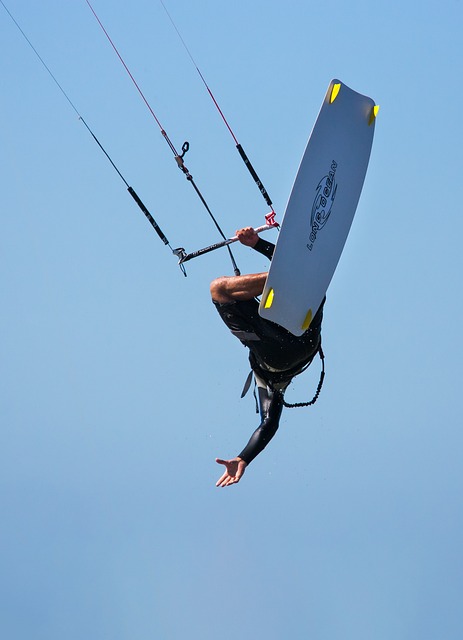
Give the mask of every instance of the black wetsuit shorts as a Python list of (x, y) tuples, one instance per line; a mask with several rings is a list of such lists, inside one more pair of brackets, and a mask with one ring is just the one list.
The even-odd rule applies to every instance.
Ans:
[(324, 300), (315, 315), (308, 330), (300, 336), (296, 336), (277, 324), (263, 318), (258, 314), (259, 303), (256, 298), (246, 301), (237, 301), (229, 303), (214, 303), (222, 319), (231, 331), (250, 351), (250, 361), (252, 369), (268, 383), (288, 381), (310, 363), (319, 349), (321, 337), (321, 328)]

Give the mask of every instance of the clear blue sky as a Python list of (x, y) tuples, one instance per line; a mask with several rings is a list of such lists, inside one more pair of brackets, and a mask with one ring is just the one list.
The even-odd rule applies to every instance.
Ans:
[[(0, 292), (1, 376), (0, 419), (0, 636), (9, 640), (216, 640), (307, 640), (458, 640), (462, 637), (461, 596), (463, 584), (462, 435), (461, 241), (463, 227), (458, 189), (462, 139), (461, 28), (463, 13), (461, 0), (308, 3), (247, 0), (196, 3), (170, 0), (166, 3), (197, 62), (282, 215), (305, 144), (331, 78), (336, 77), (381, 105), (367, 178), (349, 239), (328, 294), (323, 331), (328, 373), (322, 395), (313, 409), (285, 411), (277, 436), (234, 488), (215, 488), (220, 470), (213, 459), (237, 455), (258, 423), (251, 396), (239, 398), (248, 369), (245, 349), (224, 329), (209, 300), (208, 283), (215, 276), (231, 272), (225, 251), (190, 262), (187, 279), (135, 206), (122, 183), (0, 5), (1, 100), (0, 105)], [(84, 2), (5, 0), (7, 5), (131, 185), (138, 191), (173, 245), (194, 249), (217, 240), (217, 233), (176, 164), (159, 131)], [(228, 235), (241, 225), (261, 225), (267, 208), (240, 159), (195, 70), (158, 1), (93, 1), (96, 9), (175, 145), (190, 141), (187, 165)], [(320, 373), (317, 364), (287, 392), (290, 400), (311, 397)], [(265, 259), (240, 246), (235, 253), (242, 272), (266, 269)]]

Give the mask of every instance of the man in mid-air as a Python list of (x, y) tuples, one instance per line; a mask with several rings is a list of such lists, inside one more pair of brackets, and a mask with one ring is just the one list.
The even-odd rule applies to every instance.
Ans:
[[(321, 338), (321, 326), (324, 300), (315, 315), (308, 330), (300, 336), (295, 336), (278, 324), (264, 319), (258, 313), (259, 303), (256, 297), (262, 294), (267, 276), (266, 272), (240, 276), (220, 277), (214, 280), (210, 286), (212, 299), (222, 319), (231, 331), (249, 350), (249, 360), (257, 384), (261, 422), (245, 447), (237, 456), (229, 460), (216, 458), (217, 463), (225, 465), (225, 470), (215, 486), (225, 487), (239, 482), (250, 462), (266, 447), (277, 431), (283, 407), (283, 394), (291, 380), (309, 365), (320, 348)], [(241, 243), (254, 249), (271, 259), (275, 245), (259, 237), (252, 227), (246, 227), (235, 233)]]

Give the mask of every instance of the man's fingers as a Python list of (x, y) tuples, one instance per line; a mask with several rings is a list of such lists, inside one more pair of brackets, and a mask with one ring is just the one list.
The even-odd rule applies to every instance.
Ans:
[(236, 231), (236, 235), (241, 243), (247, 246), (253, 247), (256, 244), (258, 237), (253, 227), (247, 227)]
[(216, 486), (222, 486), (223, 482), (224, 483), (228, 476), (228, 472), (225, 472), (219, 479), (216, 483)]
[(220, 487), (226, 487), (231, 485), (237, 482), (233, 477), (229, 476), (226, 478), (221, 482), (217, 483), (216, 487), (217, 486)]
[(216, 484), (217, 487), (221, 487), (226, 486), (231, 483), (229, 482), (234, 480), (232, 476), (231, 477), (228, 471), (225, 471), (224, 473), (219, 479)]
[(216, 487), (223, 487), (231, 485), (238, 482), (242, 476), (244, 472), (245, 468), (245, 464), (240, 464), (235, 460), (224, 460), (216, 457), (216, 463), (225, 465), (226, 470), (216, 483)]
[(225, 487), (233, 484), (238, 482), (239, 478), (232, 476), (227, 472), (226, 471), (217, 482), (216, 485), (218, 487)]

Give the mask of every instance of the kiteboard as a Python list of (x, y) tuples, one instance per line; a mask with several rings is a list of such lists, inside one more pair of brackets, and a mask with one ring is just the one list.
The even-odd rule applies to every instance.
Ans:
[(296, 336), (302, 335), (308, 328), (325, 295), (338, 263), (350, 229), (364, 182), (372, 145), (376, 116), (379, 108), (372, 99), (354, 91), (335, 78), (330, 84), (304, 153), (288, 202), (260, 303), (259, 315), (284, 327)]

